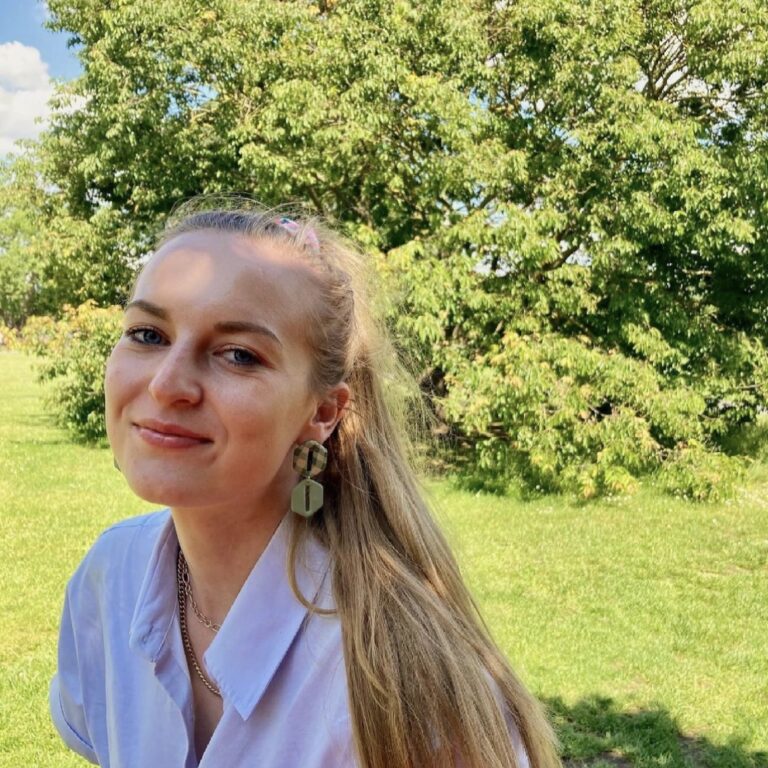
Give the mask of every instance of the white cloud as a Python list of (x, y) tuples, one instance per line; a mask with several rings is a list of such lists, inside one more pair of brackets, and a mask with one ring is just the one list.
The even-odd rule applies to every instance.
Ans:
[(47, 103), (53, 92), (53, 86), (50, 80), (47, 64), (42, 60), (38, 49), (18, 42), (0, 43), (0, 156), (18, 149), (13, 145), (16, 140), (24, 138), (35, 138), (43, 128), (49, 111)]
[(0, 43), (0, 86), (5, 88), (32, 89), (43, 87), (49, 82), (48, 66), (42, 59), (38, 49), (18, 42)]

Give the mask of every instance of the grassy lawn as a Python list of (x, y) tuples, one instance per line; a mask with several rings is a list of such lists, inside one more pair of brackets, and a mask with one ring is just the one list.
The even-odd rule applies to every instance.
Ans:
[[(756, 468), (738, 499), (722, 505), (694, 505), (667, 498), (648, 488), (631, 498), (582, 504), (553, 497), (529, 502), (457, 492), (446, 482), (429, 483), (431, 494), (491, 629), (525, 681), (549, 704), (570, 766), (711, 766), (719, 768), (768, 768), (768, 472)], [(147, 509), (126, 488), (107, 450), (72, 445), (46, 415), (28, 358), (0, 351), (0, 585), (0, 768), (77, 766), (85, 763), (64, 750), (47, 719), (47, 686), (54, 669), (57, 626), (65, 582), (97, 533), (111, 522)]]

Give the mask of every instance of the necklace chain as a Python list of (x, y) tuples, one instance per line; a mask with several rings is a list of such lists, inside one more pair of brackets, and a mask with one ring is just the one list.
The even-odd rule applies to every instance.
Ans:
[[(188, 631), (186, 606), (187, 598), (191, 602), (194, 612), (201, 622), (214, 631), (218, 631), (219, 626), (214, 624), (200, 612), (191, 596), (191, 587), (188, 568), (183, 552), (179, 549), (177, 557), (177, 589), (182, 640), (188, 659), (196, 673), (207, 689), (221, 699), (220, 689), (206, 676), (196, 658)], [(207, 619), (209, 625), (202, 619)]]
[(181, 567), (179, 570), (179, 577), (183, 585), (186, 596), (191, 606), (196, 617), (202, 624), (215, 633), (220, 630), (221, 625), (214, 622), (202, 612), (195, 600), (192, 592), (191, 581), (187, 562), (183, 554), (180, 549), (180, 559)]

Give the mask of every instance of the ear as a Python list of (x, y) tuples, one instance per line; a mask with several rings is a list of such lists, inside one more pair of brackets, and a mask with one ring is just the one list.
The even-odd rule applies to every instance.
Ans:
[(329, 390), (318, 402), (314, 413), (311, 417), (302, 433), (302, 438), (300, 442), (311, 439), (323, 444), (332, 433), (341, 419), (349, 403), (350, 397), (350, 388), (345, 382), (341, 382)]

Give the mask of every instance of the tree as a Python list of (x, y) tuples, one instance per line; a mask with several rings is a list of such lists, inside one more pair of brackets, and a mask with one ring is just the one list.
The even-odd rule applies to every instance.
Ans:
[(60, 314), (64, 306), (80, 304), (90, 299), (106, 305), (121, 300), (131, 279), (139, 252), (135, 245), (125, 254), (119, 251), (119, 235), (124, 234), (126, 223), (110, 206), (102, 206), (86, 218), (73, 215), (63, 195), (45, 177), (42, 158), (32, 151), (6, 161), (0, 168), (0, 319), (6, 325), (16, 329), (31, 315)]
[[(484, 484), (519, 476), (532, 488), (579, 491), (583, 496), (629, 489), (637, 477), (663, 467), (676, 488), (704, 497), (730, 478), (734, 464), (717, 451), (734, 429), (756, 420), (768, 394), (768, 261), (766, 254), (768, 127), (768, 10), (760, 0), (506, 0), (343, 1), (188, 0), (49, 0), (53, 27), (69, 32), (84, 64), (83, 76), (60, 91), (60, 106), (37, 152), (51, 205), (40, 231), (74, 233), (67, 263), (81, 275), (113, 269), (111, 292), (125, 290), (125, 278), (175, 201), (201, 192), (242, 191), (270, 204), (299, 199), (338, 224), (372, 251), (396, 301), (390, 318), (402, 347), (416, 365), (459, 458)], [(688, 468), (707, 465), (704, 492)], [(58, 256), (42, 259), (54, 275)]]

